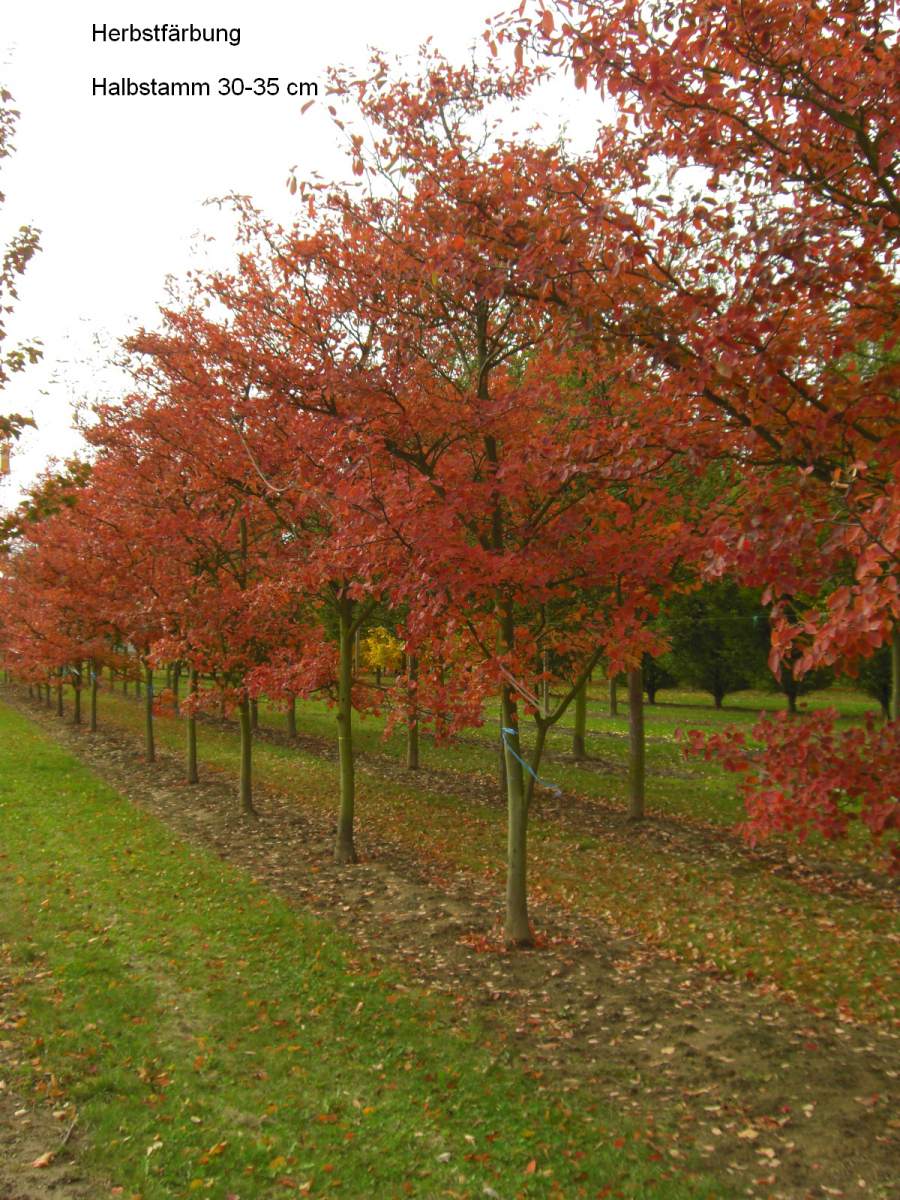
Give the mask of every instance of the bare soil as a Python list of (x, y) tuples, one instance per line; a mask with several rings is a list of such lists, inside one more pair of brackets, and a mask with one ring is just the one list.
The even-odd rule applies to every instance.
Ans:
[[(311, 816), (282, 795), (257, 789), (258, 819), (238, 815), (231, 781), (211, 774), (194, 788), (184, 784), (181, 763), (163, 753), (152, 767), (142, 761), (139, 744), (119, 729), (92, 734), (66, 724), (7, 690), (7, 697), (135, 804), (159, 817), (181, 836), (238, 865), (294, 905), (314, 911), (350, 933), (376, 963), (402, 969), (411, 986), (449, 995), (460, 1027), (466, 1026), (474, 1009), (538, 1087), (590, 1087), (596, 1099), (630, 1115), (662, 1158), (676, 1169), (696, 1154), (707, 1170), (753, 1197), (811, 1200), (824, 1196), (892, 1198), (900, 1195), (897, 1083), (900, 1061), (897, 1030), (816, 1016), (759, 987), (667, 957), (637, 940), (614, 936), (601, 921), (543, 904), (535, 914), (544, 939), (536, 951), (505, 953), (496, 948), (497, 885), (475, 876), (430, 879), (426, 867), (395, 844), (369, 844), (361, 830), (359, 865), (339, 868), (330, 861), (334, 827), (331, 813)], [(0, 1161), (27, 1162), (32, 1147), (51, 1148), (40, 1135), (24, 1149), (0, 1095)], [(53, 1191), (12, 1191), (7, 1198), (0, 1169), (0, 1200), (81, 1197), (77, 1180)], [(698, 850), (711, 855), (724, 848), (722, 839), (702, 830)], [(681, 829), (661, 826), (648, 836), (677, 840)], [(846, 887), (868, 894), (873, 884), (848, 877)], [(467, 788), (455, 774), (454, 789)]]

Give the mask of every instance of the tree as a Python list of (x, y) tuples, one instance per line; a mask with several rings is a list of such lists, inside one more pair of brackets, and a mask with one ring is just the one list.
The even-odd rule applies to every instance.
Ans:
[(90, 493), (91, 473), (86, 464), (73, 462), (62, 472), (48, 474), (37, 483), (19, 507), (6, 521), (5, 560), (1, 577), (2, 639), (7, 660), (22, 678), (47, 687), (48, 702), (51, 682), (57, 689), (57, 710), (62, 715), (63, 686), (67, 680), (73, 688), (73, 721), (81, 724), (82, 694), (87, 684), (90, 698), (90, 729), (97, 729), (97, 678), (103, 663), (111, 660), (116, 630), (109, 616), (111, 604), (110, 581), (98, 539), (93, 534), (90, 516), (85, 513), (85, 499)]
[[(367, 364), (368, 401), (379, 405), (380, 436), (390, 464), (380, 490), (393, 532), (411, 553), (413, 568), (390, 580), (391, 595), (425, 626), (433, 611), (422, 598), (436, 592), (471, 645), (485, 687), (498, 688), (506, 763), (508, 830), (506, 937), (511, 944), (530, 945), (526, 881), (527, 823), (547, 734), (565, 711), (603, 652), (625, 667), (646, 648), (645, 624), (685, 542), (672, 497), (655, 479), (673, 454), (658, 429), (671, 418), (646, 403), (654, 388), (636, 356), (614, 359), (578, 342), (562, 309), (547, 301), (589, 257), (616, 253), (617, 228), (587, 229), (580, 218), (588, 186), (582, 164), (568, 162), (560, 147), (506, 142), (476, 126), (485, 102), (506, 83), (430, 62), (419, 80), (390, 85), (382, 69), (353, 87), (368, 123), (379, 131), (369, 144), (362, 134), (353, 138), (360, 173), (391, 184), (390, 200), (341, 201), (344, 240), (340, 250), (347, 304), (365, 312), (374, 347)], [(553, 660), (568, 664), (566, 677), (554, 676), (560, 700), (546, 704)], [(530, 715), (534, 738), (527, 760), (520, 735), (520, 711)], [(598, 206), (617, 187), (613, 168), (596, 187)]]
[(886, 646), (881, 648), (870, 657), (859, 664), (855, 682), (865, 693), (878, 701), (884, 719), (888, 720), (897, 715), (891, 710), (892, 692), (892, 648)]
[(677, 686), (678, 680), (674, 673), (667, 668), (664, 658), (655, 657), (645, 653), (642, 662), (642, 671), (644, 691), (646, 692), (648, 703), (654, 705), (659, 691)]
[[(900, 130), (898, 126), (896, 28), (891, 7), (875, 0), (859, 4), (788, 0), (783, 3), (695, 0), (688, 3), (562, 0), (522, 7), (498, 29), (522, 50), (530, 43), (569, 62), (577, 87), (596, 87), (614, 98), (622, 119), (598, 139), (598, 163), (614, 141), (631, 171), (641, 209), (630, 266), (645, 280), (645, 302), (607, 322), (602, 335), (645, 346), (658, 362), (671, 397), (692, 391), (699, 414), (719, 415), (720, 451), (740, 468), (741, 503), (728, 504), (710, 543), (710, 572), (729, 572), (760, 588), (773, 608), (772, 668), (789, 661), (795, 674), (854, 661), (893, 641), (900, 660), (900, 498), (896, 346), (900, 329), (898, 254), (900, 247)], [(831, 592), (824, 608), (788, 615), (797, 592), (813, 593), (850, 563), (852, 580)], [(797, 586), (795, 550), (801, 546), (814, 571)], [(889, 350), (866, 363), (858, 348), (865, 344)], [(587, 297), (583, 319), (597, 328)], [(808, 797), (797, 796), (799, 810), (809, 813)]]
[[(821, 5), (812, 0), (720, 4), (697, 0), (676, 9), (665, 1), (539, 4), (505, 23), (507, 37), (531, 39), (570, 62), (578, 87), (594, 86), (612, 95), (623, 116), (616, 136), (640, 186), (644, 216), (635, 235), (645, 266), (646, 304), (618, 320), (616, 333), (646, 344), (667, 372), (667, 388), (691, 388), (701, 404), (717, 412), (745, 469), (744, 485), (752, 497), (765, 494), (772, 465), (782, 464), (804, 473), (823, 493), (819, 543), (826, 576), (836, 558), (849, 557), (861, 566), (858, 579), (830, 601), (825, 613), (805, 613), (799, 670), (870, 652), (888, 639), (897, 620), (898, 494), (897, 364), (890, 354), (864, 365), (856, 352), (860, 344), (893, 347), (898, 337), (897, 269), (900, 216), (895, 30), (883, 3)], [(774, 560), (771, 598), (778, 600), (777, 560), (783, 521), (750, 530), (743, 520), (715, 552), (748, 563), (755, 549), (760, 577)], [(798, 631), (776, 610), (776, 656)], [(679, 169), (701, 167), (702, 188), (678, 184)], [(656, 153), (671, 168), (667, 182), (649, 173), (649, 155)], [(783, 515), (803, 519), (802, 501)], [(606, 155), (610, 135), (604, 134), (597, 151)]]
[[(18, 282), (39, 247), (39, 234), (32, 226), (23, 225), (5, 247), (0, 264), (0, 392), (6, 386), (12, 375), (38, 360), (41, 353), (39, 344), (36, 340), (7, 348), (8, 333), (7, 324), (18, 296)], [(12, 96), (0, 86), (0, 163), (14, 151), (12, 139), (18, 114), (12, 106)], [(7, 454), (10, 440), (17, 438), (25, 427), (34, 424), (31, 418), (13, 413), (0, 416), (0, 444), (5, 445)], [(6, 198), (0, 192), (0, 207)]]
[[(277, 649), (293, 648), (292, 610), (272, 587), (290, 553), (271, 511), (260, 495), (256, 471), (246, 452), (250, 401), (244, 372), (229, 371), (216, 352), (215, 327), (190, 308), (176, 317), (169, 313), (159, 333), (138, 332), (128, 343), (139, 388), (120, 405), (101, 408), (88, 436), (103, 452), (102, 463), (117, 483), (111, 506), (124, 514), (131, 532), (131, 545), (151, 563), (166, 565), (155, 571), (144, 611), (154, 623), (154, 634), (146, 643), (148, 662), (186, 662), (193, 675), (187, 706), (188, 779), (196, 777), (196, 709), (215, 698), (238, 710), (241, 737), (240, 806), (244, 813), (253, 814), (250, 703), (255, 694), (252, 675)], [(212, 679), (214, 687), (202, 693), (195, 684), (200, 673)]]
[(696, 590), (672, 598), (665, 607), (664, 628), (671, 647), (666, 660), (677, 678), (711, 694), (718, 710), (727, 695), (750, 687), (761, 679), (765, 671), (767, 642), (765, 620), (756, 594), (730, 580), (707, 583)]

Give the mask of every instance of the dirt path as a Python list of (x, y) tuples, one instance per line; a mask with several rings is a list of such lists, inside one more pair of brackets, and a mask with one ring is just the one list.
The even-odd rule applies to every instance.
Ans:
[(89, 735), (20, 700), (18, 706), (132, 801), (158, 816), (183, 837), (209, 847), (296, 904), (315, 910), (351, 933), (376, 962), (402, 967), (411, 984), (451, 996), (462, 1027), (475, 1007), (508, 1050), (534, 1078), (536, 1088), (590, 1084), (598, 1100), (631, 1115), (661, 1158), (677, 1170), (690, 1152), (751, 1197), (896, 1197), (898, 1150), (896, 1092), (899, 1035), (889, 1030), (820, 1019), (737, 981), (669, 959), (633, 940), (612, 938), (602, 923), (543, 905), (539, 917), (548, 942), (533, 953), (478, 952), (492, 940), (497, 901), (495, 885), (479, 878), (455, 876), (436, 886), (419, 863), (395, 845), (360, 841), (363, 863), (343, 870), (330, 864), (333, 816), (301, 814), (286, 797), (259, 789), (259, 820), (236, 818), (232, 785), (221, 776), (187, 789), (179, 762), (163, 754), (153, 768), (141, 763), (139, 745), (120, 730)]

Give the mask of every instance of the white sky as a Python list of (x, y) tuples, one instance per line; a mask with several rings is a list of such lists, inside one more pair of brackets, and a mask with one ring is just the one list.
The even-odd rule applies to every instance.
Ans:
[[(450, 59), (460, 59), (481, 37), (487, 17), (509, 6), (501, 0), (454, 0), (450, 3), (361, 0), (289, 4), (266, 0), (182, 0), (167, 7), (147, 0), (0, 0), (0, 80), (12, 93), (21, 116), (15, 140), (17, 153), (3, 164), (0, 185), (8, 200), (0, 214), (0, 240), (4, 245), (11, 230), (28, 221), (40, 229), (42, 249), (24, 276), (8, 342), (35, 336), (44, 342), (45, 360), (16, 378), (0, 396), (0, 411), (32, 413), (40, 426), (15, 447), (11, 479), (0, 485), (0, 505), (10, 504), (50, 457), (68, 455), (78, 446), (71, 424), (71, 402), (121, 392), (124, 379), (104, 365), (119, 339), (140, 322), (151, 323), (168, 275), (180, 276), (192, 265), (198, 238), (217, 234), (222, 255), (228, 254), (228, 225), (203, 200), (230, 192), (250, 194), (271, 216), (288, 221), (294, 202), (284, 185), (290, 168), (343, 179), (347, 169), (323, 100), (326, 68), (339, 63), (363, 66), (370, 47), (411, 55), (428, 36)], [(241, 45), (92, 43), (94, 23), (120, 26), (161, 24), (241, 27)], [(208, 79), (213, 95), (208, 98), (119, 98), (92, 96), (92, 79)], [(302, 101), (286, 97), (217, 97), (216, 82), (222, 75), (319, 82), (320, 101), (301, 118)], [(562, 79), (540, 101), (550, 130), (565, 121), (587, 133), (600, 110), (597, 97), (577, 92)]]

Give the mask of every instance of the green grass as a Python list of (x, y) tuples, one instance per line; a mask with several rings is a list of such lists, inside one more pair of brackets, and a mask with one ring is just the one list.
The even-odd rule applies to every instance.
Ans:
[[(533, 898), (561, 903), (574, 911), (602, 919), (613, 931), (640, 938), (688, 961), (708, 963), (737, 976), (772, 984), (815, 1009), (878, 1021), (898, 1016), (897, 991), (893, 984), (896, 911), (888, 903), (840, 892), (826, 874), (813, 882), (773, 874), (763, 863), (749, 861), (726, 842), (717, 848), (701, 843), (694, 851), (639, 835), (614, 822), (598, 835), (540, 818), (540, 809), (531, 821), (530, 881)], [(359, 826), (373, 851), (390, 842), (421, 862), (436, 883), (461, 871), (495, 881), (498, 914), (502, 903), (505, 825), (501, 809), (443, 788), (440, 781), (361, 771), (358, 786)], [(677, 815), (682, 804), (695, 817), (730, 825), (738, 814), (730, 780), (698, 759), (685, 764), (671, 736), (695, 711), (684, 706), (651, 713), (661, 740), (650, 743), (649, 755), (657, 770), (649, 786), (649, 811)], [(255, 777), (313, 815), (336, 810), (336, 767), (332, 762), (290, 746), (258, 740), (254, 748)], [(205, 725), (199, 732), (203, 766), (235, 778), (239, 765), (235, 731)], [(494, 770), (496, 763), (490, 746), (431, 747), (423, 746), (423, 761), (453, 770)], [(571, 790), (625, 808), (622, 772), (602, 779), (573, 765), (565, 769), (581, 782)], [(140, 706), (117, 695), (101, 696), (101, 716), (139, 736), (142, 719)], [(297, 706), (300, 730), (332, 735), (334, 716), (320, 703)], [(799, 860), (808, 852), (840, 866), (861, 847), (790, 847)], [(157, 721), (159, 745), (182, 752), (183, 727), (170, 718)], [(375, 720), (358, 721), (358, 744), (364, 749), (383, 748)], [(607, 737), (624, 754), (624, 719)], [(718, 723), (726, 718), (710, 706), (696, 706), (701, 718)], [(591, 717), (595, 727), (604, 720), (595, 707)], [(779, 698), (763, 693), (759, 697), (776, 704)], [(752, 703), (743, 720), (755, 716)]]
[(21, 1038), (21, 1081), (77, 1105), (89, 1165), (140, 1200), (186, 1197), (270, 1197), (308, 1192), (353, 1197), (441, 1197), (520, 1196), (725, 1197), (728, 1186), (683, 1176), (675, 1180), (615, 1113), (603, 1110), (590, 1089), (562, 1091), (521, 1074), (472, 1020), (464, 1033), (448, 1027), (458, 1018), (442, 1000), (412, 992), (357, 960), (352, 943), (323, 922), (289, 908), (243, 873), (174, 838), (159, 822), (134, 808), (24, 719), (0, 705), (0, 936), (29, 1013)]
[[(645, 705), (645, 720), (648, 743), (648, 790), (652, 809), (660, 814), (730, 825), (741, 819), (742, 811), (732, 776), (709, 765), (686, 762), (677, 732), (695, 728), (711, 733), (733, 724), (750, 727), (762, 713), (783, 712), (786, 703), (780, 694), (767, 691), (746, 691), (728, 697), (724, 708), (716, 711), (711, 696), (695, 692), (672, 690), (659, 693), (656, 705)], [(574, 715), (571, 707), (549, 735), (541, 777), (566, 791), (591, 797), (627, 809), (624, 793), (628, 751), (627, 699), (619, 689), (619, 715), (611, 717), (608, 712), (608, 690), (604, 684), (591, 686), (586, 727), (587, 752), (595, 761), (590, 770), (558, 759), (570, 756)], [(493, 741), (498, 724), (496, 705), (488, 705), (485, 726), (468, 732), (463, 742), (446, 745), (423, 745), (423, 764), (439, 769), (496, 775), (497, 756)], [(838, 728), (859, 722), (867, 711), (878, 715), (878, 705), (862, 694), (836, 687), (801, 698), (801, 712), (833, 707), (840, 713)], [(384, 738), (385, 718), (369, 715), (357, 719), (354, 734), (357, 749), (405, 761), (405, 736), (401, 731)], [(329, 739), (334, 738), (335, 714), (323, 700), (307, 700), (298, 705), (299, 731)], [(260, 719), (265, 727), (284, 730), (286, 718), (276, 706), (260, 701)], [(528, 719), (523, 720), (523, 743), (531, 745)]]
[[(716, 711), (711, 695), (674, 689), (659, 692), (656, 705), (645, 705), (645, 721), (648, 744), (647, 781), (649, 808), (656, 814), (731, 826), (743, 817), (734, 777), (712, 765), (684, 759), (678, 732), (696, 728), (712, 734), (728, 725), (752, 726), (761, 714), (784, 711), (785, 697), (768, 690), (749, 690), (728, 696), (722, 709)], [(627, 703), (623, 688), (619, 688), (619, 715), (611, 717), (608, 711), (608, 687), (598, 682), (589, 689), (586, 740), (590, 769), (563, 760), (571, 753), (573, 710), (569, 709), (548, 737), (541, 777), (559, 788), (627, 810), (625, 795), (628, 748)], [(495, 733), (499, 723), (495, 703), (486, 707), (484, 727), (469, 730), (463, 740), (439, 746), (423, 735), (422, 765), (441, 770), (497, 776)], [(878, 705), (870, 698), (847, 687), (835, 686), (800, 698), (800, 712), (834, 708), (839, 712), (838, 728), (858, 723), (867, 712), (878, 716)], [(385, 718), (377, 715), (354, 716), (354, 740), (357, 751), (385, 756), (399, 763), (405, 762), (405, 735), (401, 730), (384, 737)], [(335, 713), (325, 700), (311, 699), (297, 703), (298, 732), (332, 741), (335, 736)], [(261, 699), (259, 706), (262, 727), (285, 731), (285, 713), (275, 705)], [(826, 855), (842, 857), (845, 845), (823, 848)], [(529, 722), (523, 719), (523, 745), (530, 746)], [(861, 843), (851, 838), (850, 851), (858, 853)], [(118, 697), (103, 695), (101, 705)], [(822, 851), (822, 842), (814, 838), (812, 844)]]

